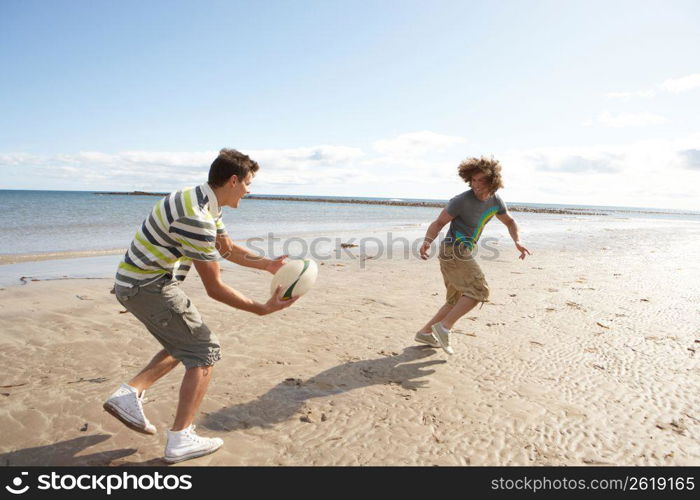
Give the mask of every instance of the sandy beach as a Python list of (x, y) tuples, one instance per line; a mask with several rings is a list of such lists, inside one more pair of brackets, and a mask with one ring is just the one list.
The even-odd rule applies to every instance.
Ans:
[[(397, 259), (366, 260), (364, 269), (351, 259), (323, 261), (316, 287), (289, 310), (261, 318), (229, 308), (208, 298), (195, 271), (183, 285), (222, 342), (223, 354), (196, 422), (201, 434), (225, 439), (222, 451), (183, 464), (196, 465), (700, 465), (700, 338), (699, 231), (696, 225), (686, 231), (633, 230), (589, 235), (585, 246), (563, 240), (560, 248), (540, 249), (524, 262), (516, 259), (516, 251), (502, 241), (498, 259), (479, 261), (493, 290), (490, 302), (458, 322), (454, 356), (413, 343), (413, 334), (445, 300), (437, 260)], [(154, 437), (133, 433), (101, 409), (103, 400), (122, 382), (134, 375), (160, 347), (133, 316), (126, 314), (110, 292), (112, 279), (36, 281), (0, 289), (0, 460), (3, 465), (161, 465), (165, 431), (172, 422), (182, 370), (180, 366), (147, 392), (146, 413), (160, 431)], [(267, 296), (270, 275), (238, 267), (224, 272), (227, 283), (260, 300)]]

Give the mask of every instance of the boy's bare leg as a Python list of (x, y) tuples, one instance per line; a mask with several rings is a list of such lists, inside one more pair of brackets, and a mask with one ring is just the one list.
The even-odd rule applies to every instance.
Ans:
[(419, 333), (431, 333), (432, 331), (431, 329), (432, 325), (440, 321), (451, 311), (454, 306), (447, 303), (445, 303), (438, 311), (419, 331)]
[(447, 329), (451, 329), (458, 320), (474, 308), (479, 303), (476, 299), (463, 295), (457, 300), (457, 302), (441, 321), (443, 326)]
[(143, 370), (127, 383), (138, 390), (139, 395), (155, 383), (159, 379), (168, 373), (178, 365), (180, 361), (169, 355), (166, 350), (162, 350), (157, 353)]
[(188, 368), (184, 376), (180, 390), (178, 406), (175, 420), (171, 431), (180, 431), (190, 426), (206, 392), (213, 372), (213, 366), (196, 367)]

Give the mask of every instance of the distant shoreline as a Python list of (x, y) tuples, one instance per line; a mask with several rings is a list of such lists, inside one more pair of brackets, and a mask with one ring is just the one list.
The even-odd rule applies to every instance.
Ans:
[(134, 191), (130, 192), (94, 192), (94, 194), (99, 195), (117, 195), (138, 196), (164, 196), (170, 193), (147, 192), (141, 191)]
[[(250, 195), (246, 199), (281, 201), (334, 203), (374, 205), (392, 206), (423, 207), (444, 208), (447, 202), (423, 201), (377, 200), (351, 199), (353, 198), (344, 199), (317, 197), (298, 197), (281, 195), (277, 196), (272, 195), (268, 196)], [(608, 214), (590, 209), (569, 209), (525, 207), (514, 205), (507, 208), (511, 211), (517, 212), (546, 213), (564, 215), (599, 215), (604, 216)], [(158, 196), (165, 196), (170, 193), (161, 193), (137, 191), (131, 192), (96, 192), (97, 195)]]
[(6, 265), (23, 263), (28, 262), (36, 262), (50, 260), (66, 259), (87, 258), (108, 255), (117, 255), (122, 254), (128, 249), (122, 248), (120, 249), (107, 249), (87, 250), (65, 251), (54, 251), (42, 253), (38, 252), (23, 254), (0, 254), (0, 265)]

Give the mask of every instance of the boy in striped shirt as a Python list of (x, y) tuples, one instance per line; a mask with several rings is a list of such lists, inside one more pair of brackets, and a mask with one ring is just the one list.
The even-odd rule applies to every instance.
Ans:
[(520, 254), (519, 258), (524, 259), (530, 252), (520, 243), (517, 224), (507, 210), (506, 204), (495, 191), (503, 187), (500, 164), (495, 159), (481, 158), (468, 158), (458, 168), (458, 175), (470, 185), (471, 189), (452, 198), (436, 220), (429, 226), (420, 250), (421, 258), (426, 261), (431, 244), (446, 224), (450, 223), (448, 234), (440, 247), (439, 262), (447, 292), (446, 302), (431, 319), (416, 333), (415, 340), (433, 347), (441, 347), (449, 354), (455, 353), (450, 344), (450, 331), (456, 322), (479, 303), (488, 301), (489, 288), (482, 271), (472, 254), (485, 226), (494, 216), (505, 224)]
[(104, 409), (132, 429), (142, 433), (153, 434), (157, 431), (144, 415), (143, 396), (146, 389), (182, 362), (186, 369), (180, 390), (179, 402), (173, 426), (167, 433), (165, 461), (173, 463), (212, 453), (224, 443), (221, 439), (200, 437), (194, 431), (193, 420), (208, 387), (214, 365), (220, 358), (220, 345), (217, 337), (202, 320), (199, 312), (179, 286), (194, 265), (210, 297), (233, 307), (260, 315), (268, 314), (290, 306), (295, 300), (282, 300), (278, 290), (266, 303), (258, 303), (222, 282), (218, 260), (222, 258), (244, 266), (265, 270), (273, 274), (283, 265), (285, 257), (271, 259), (260, 257), (233, 243), (226, 233), (220, 207), (225, 206), (236, 208), (247, 193), (259, 165), (247, 156), (235, 150), (223, 149), (211, 165), (208, 181), (202, 185), (173, 192), (159, 201), (139, 229), (117, 269), (114, 291), (119, 302), (140, 320), (163, 347), (143, 370), (128, 382), (121, 385), (104, 404)]

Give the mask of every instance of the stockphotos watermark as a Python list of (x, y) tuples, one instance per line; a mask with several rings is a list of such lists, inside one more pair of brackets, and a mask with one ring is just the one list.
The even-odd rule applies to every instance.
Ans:
[[(266, 237), (257, 237), (246, 240), (243, 246), (253, 254), (248, 258), (257, 259), (277, 255), (287, 255), (299, 258), (310, 258), (317, 261), (325, 261), (333, 259), (342, 259), (357, 260), (363, 269), (367, 260), (384, 258), (395, 259), (421, 258), (420, 251), (424, 241), (423, 237), (410, 240), (405, 237), (395, 237), (392, 232), (388, 232), (381, 237), (373, 236), (349, 239), (325, 237), (304, 238), (300, 237), (281, 238), (270, 232)], [(501, 256), (497, 246), (499, 238), (485, 237), (470, 252), (466, 253), (464, 258), (480, 258), (486, 260), (496, 260)], [(451, 242), (441, 234), (431, 245), (428, 253), (431, 258), (436, 254), (439, 247), (444, 241)], [(228, 253), (219, 247), (222, 257), (226, 258)]]
[(58, 473), (54, 471), (49, 474), (41, 474), (36, 477), (36, 484), (30, 486), (28, 472), (22, 472), (12, 480), (10, 484), (5, 486), (6, 491), (14, 495), (21, 495), (35, 490), (44, 491), (65, 491), (78, 490), (96, 492), (103, 492), (109, 495), (117, 491), (149, 491), (158, 490), (163, 491), (188, 490), (192, 489), (192, 476), (187, 474), (163, 474), (159, 472), (154, 472), (146, 474), (135, 474), (127, 472), (104, 474), (84, 474)]

